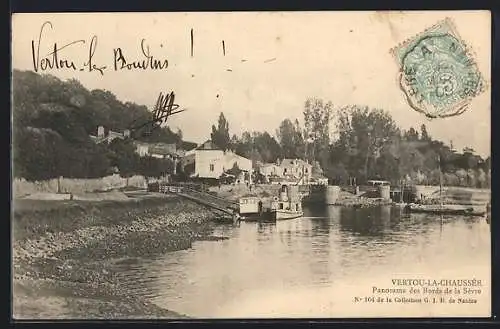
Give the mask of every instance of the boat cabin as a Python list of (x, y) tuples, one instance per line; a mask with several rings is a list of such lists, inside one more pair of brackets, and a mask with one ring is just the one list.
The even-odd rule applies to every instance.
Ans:
[(298, 185), (293, 187), (286, 185), (282, 185), (279, 197), (274, 198), (271, 204), (271, 210), (284, 210), (289, 211), (298, 212), (302, 211), (301, 196), (299, 192)]
[(272, 203), (271, 209), (274, 210), (284, 210), (298, 212), (302, 211), (302, 209), (301, 202), (294, 202), (286, 201), (274, 200)]
[(239, 211), (241, 215), (250, 214), (257, 214), (262, 212), (263, 208), (262, 201), (257, 197), (243, 197), (239, 199)]
[(384, 186), (390, 186), (390, 182), (382, 180), (368, 180), (367, 183), (367, 185), (371, 187)]

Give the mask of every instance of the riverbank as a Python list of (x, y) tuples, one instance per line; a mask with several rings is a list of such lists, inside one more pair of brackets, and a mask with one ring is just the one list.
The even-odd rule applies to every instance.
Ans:
[[(278, 196), (281, 185), (271, 184), (260, 184), (250, 187), (243, 184), (236, 185), (223, 185), (220, 187), (212, 187), (208, 190), (220, 197), (226, 198), (230, 200), (237, 201), (242, 197), (253, 196), (260, 198), (263, 202), (264, 206), (269, 206), (274, 196)], [(379, 198), (370, 198), (361, 196), (357, 196), (344, 190), (340, 190), (335, 205), (349, 207), (364, 207), (386, 205), (394, 204), (392, 200), (386, 200)]]
[[(479, 189), (460, 187), (445, 187), (441, 196), (439, 194), (439, 187), (426, 186), (427, 190), (432, 191), (425, 194), (420, 202), (424, 204), (431, 204), (440, 203), (462, 205), (486, 205), (491, 200), (491, 190), (487, 189)], [(263, 201), (264, 205), (269, 205), (274, 196), (278, 196), (281, 185), (275, 184), (260, 184), (249, 186), (242, 184), (237, 184), (233, 185), (223, 185), (219, 187), (212, 187), (208, 190), (220, 197), (226, 198), (237, 202), (241, 197), (254, 196), (259, 198)], [(380, 198), (366, 197), (362, 195), (357, 195), (341, 189), (336, 200), (334, 205), (349, 207), (366, 207), (395, 204), (397, 202)]]
[(14, 200), (13, 233), (13, 316), (17, 319), (84, 319), (93, 318), (98, 319), (183, 318), (187, 316), (159, 307), (129, 293), (121, 283), (120, 274), (113, 271), (113, 266), (120, 262), (131, 262), (138, 257), (153, 257), (169, 251), (189, 248), (194, 241), (201, 239), (214, 239), (211, 235), (213, 212), (190, 201), (174, 196), (147, 193), (130, 197), (126, 200), (83, 201), (79, 200)]

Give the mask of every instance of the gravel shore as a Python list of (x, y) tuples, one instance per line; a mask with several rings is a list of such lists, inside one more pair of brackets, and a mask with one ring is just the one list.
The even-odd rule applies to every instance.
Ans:
[(124, 201), (84, 202), (80, 201), (64, 202), (49, 201), (33, 203), (14, 202), (13, 237), (13, 316), (17, 319), (65, 319), (92, 318), (97, 319), (182, 318), (186, 316), (159, 307), (127, 292), (127, 288), (121, 285), (117, 274), (111, 270), (113, 263), (124, 259), (153, 256), (165, 252), (189, 248), (194, 240), (215, 238), (210, 236), (214, 212), (186, 200), (164, 195), (149, 195)]

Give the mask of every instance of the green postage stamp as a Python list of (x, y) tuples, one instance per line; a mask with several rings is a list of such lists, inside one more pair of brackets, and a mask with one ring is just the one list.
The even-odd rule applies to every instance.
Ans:
[(451, 19), (447, 18), (414, 37), (397, 46), (391, 50), (397, 61), (400, 69), (399, 78), (399, 83), (409, 105), (414, 109), (430, 118), (442, 118), (461, 114), (467, 110), (472, 99), (484, 91), (485, 87), (485, 82), (473, 58), (471, 51), (459, 36)]

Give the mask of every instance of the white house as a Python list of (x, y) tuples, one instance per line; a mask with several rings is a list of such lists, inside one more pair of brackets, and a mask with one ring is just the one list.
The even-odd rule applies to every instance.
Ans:
[(209, 178), (218, 179), (226, 171), (232, 168), (236, 164), (241, 171), (251, 172), (252, 168), (252, 161), (236, 154), (230, 151), (223, 151), (210, 141), (207, 141), (196, 148), (185, 153), (185, 155), (181, 160), (183, 170), (192, 177)]
[(142, 157), (149, 155), (149, 143), (135, 141), (134, 143), (136, 147), (136, 152)]
[(172, 159), (184, 157), (185, 151), (181, 149), (177, 149), (176, 144), (172, 143), (150, 143), (138, 141), (133, 141), (136, 148), (136, 153), (138, 153), (141, 157), (146, 156), (151, 156), (157, 158), (167, 158)]
[(312, 170), (313, 166), (305, 161), (300, 159), (284, 159), (275, 163), (267, 163), (260, 165), (259, 172), (266, 177), (266, 180), (268, 180), (272, 177), (278, 177), (285, 180), (290, 181), (300, 182), (303, 184), (309, 184), (311, 180), (312, 176)]
[(283, 171), (281, 167), (274, 163), (265, 163), (259, 166), (259, 172), (267, 178), (265, 179), (269, 179), (270, 176), (282, 177)]
[(252, 171), (252, 160), (246, 158), (236, 154), (234, 152), (230, 151), (226, 151), (224, 154), (224, 171), (231, 169), (235, 164), (237, 165), (239, 169), (243, 171), (250, 172)]

